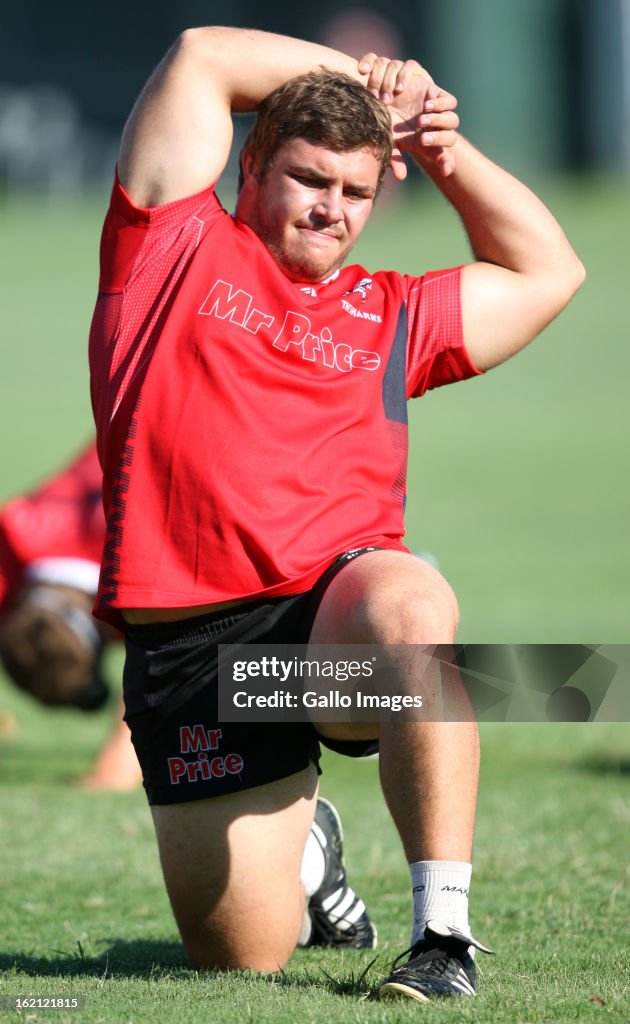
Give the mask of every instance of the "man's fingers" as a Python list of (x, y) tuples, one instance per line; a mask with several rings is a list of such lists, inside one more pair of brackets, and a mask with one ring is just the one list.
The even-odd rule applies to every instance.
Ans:
[(403, 68), (403, 63), (400, 61), (389, 61), (384, 71), (380, 87), (379, 98), (386, 104), (391, 103), (393, 98), (404, 86), (404, 79), (399, 79)]
[(451, 148), (457, 140), (457, 129), (459, 125), (459, 119), (455, 111), (448, 111), (442, 114), (423, 114), (418, 118), (413, 118), (406, 121), (399, 121), (393, 125), (393, 135), (397, 145), (405, 150), (411, 149), (419, 142), (424, 148), (433, 146)]
[(429, 83), (427, 95), (435, 88), (432, 77), (427, 70), (414, 60), (406, 60), (401, 66), (398, 72), (396, 83), (394, 90), (396, 95), (400, 94), (411, 80), (416, 76), (419, 76)]
[(370, 67), (368, 79), (366, 87), (377, 96), (381, 94), (383, 82), (390, 64), (389, 58), (374, 54), (370, 56)]
[(399, 149), (393, 148), (390, 167), (396, 180), (401, 181), (407, 177), (408, 169), (404, 159)]
[(433, 95), (437, 96), (440, 90), (435, 86), (429, 73), (415, 60), (402, 61), (393, 59), (370, 52), (360, 59), (358, 63), (358, 69), (360, 73), (369, 75), (365, 86), (377, 97), (386, 103), (391, 103), (395, 97), (400, 95), (412, 79), (418, 75), (428, 82)]
[(457, 137), (456, 131), (436, 131), (422, 132), (420, 138), (421, 143), (423, 147), (451, 148), (455, 144)]
[(405, 86), (406, 81), (410, 76), (409, 72), (403, 72), (404, 66), (402, 61), (389, 59), (384, 57), (378, 57), (374, 63), (366, 86), (378, 99), (387, 104), (391, 103), (393, 99)]
[(455, 131), (459, 126), (459, 116), (453, 111), (450, 110), (443, 113), (422, 114), (419, 119), (419, 123), (421, 130), (435, 131), (440, 130), (450, 130)]
[(360, 74), (369, 74), (377, 58), (377, 54), (373, 52), (369, 52), (358, 61), (358, 69)]
[(457, 107), (457, 98), (451, 94), (443, 90), (436, 87), (434, 92), (433, 89), (428, 93), (424, 103), (424, 113), (441, 113), (446, 111), (453, 110)]

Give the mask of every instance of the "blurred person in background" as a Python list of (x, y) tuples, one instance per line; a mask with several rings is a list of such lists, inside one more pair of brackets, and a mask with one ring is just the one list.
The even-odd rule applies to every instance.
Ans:
[[(475, 994), (474, 950), (485, 949), (469, 929), (468, 906), (479, 760), (478, 728), (456, 674), (443, 697), (453, 703), (442, 720), (368, 723), (217, 723), (217, 645), (251, 643), (376, 644), (407, 653), (393, 658), (403, 692), (413, 691), (427, 646), (454, 643), (458, 614), (454, 593), (436, 569), (410, 553), (403, 543), (407, 444), (406, 399), (490, 369), (521, 350), (561, 311), (583, 281), (583, 268), (556, 220), (531, 191), (476, 150), (457, 131), (456, 101), (418, 63), (367, 54), (358, 61), (337, 50), (254, 30), (206, 27), (183, 33), (152, 74), (125, 126), (111, 202), (102, 233), (99, 292), (90, 339), (92, 391), (108, 524), (95, 614), (125, 631), (124, 698), (153, 816), (167, 889), (186, 950), (196, 967), (280, 970), (301, 938), (305, 911), (320, 894), (320, 912), (350, 930), (360, 917), (352, 898), (323, 890), (323, 867), (306, 869), (317, 799), (320, 744), (356, 758), (378, 749), (382, 790), (409, 863), (413, 904), (411, 948), (379, 988), (383, 997), (417, 1000)], [(401, 181), (407, 173), (403, 153), (415, 161), (460, 215), (474, 254), (471, 263), (415, 277), (343, 264), (372, 211), (388, 166)], [(233, 144), (232, 114), (258, 111), (241, 156), (241, 182), (234, 216), (223, 210), (214, 191)]]
[[(92, 607), (96, 592), (105, 527), (102, 503), (102, 474), (93, 442), (61, 470), (28, 493), (6, 501), (0, 509), (0, 660), (7, 675), (19, 688), (48, 708), (71, 707), (90, 713), (104, 707), (111, 693), (101, 666), (106, 645), (121, 642), (119, 632), (93, 618)], [(88, 775), (79, 781), (83, 786), (98, 789), (126, 790), (135, 788), (140, 782), (141, 772), (118, 701), (119, 718)]]
[(381, 13), (364, 8), (342, 9), (324, 21), (321, 31), (321, 42), (327, 47), (340, 51), (358, 60), (369, 51), (381, 54), (401, 53), (404, 48), (402, 36), (398, 28), (391, 19)]

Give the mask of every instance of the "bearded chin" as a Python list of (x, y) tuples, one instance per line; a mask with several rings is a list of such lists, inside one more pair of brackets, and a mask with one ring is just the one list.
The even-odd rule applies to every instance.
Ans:
[(330, 275), (337, 267), (329, 265), (324, 259), (317, 259), (311, 255), (287, 252), (283, 246), (272, 240), (262, 238), (275, 261), (286, 276), (293, 280), (316, 282)]
[(322, 260), (318, 260), (307, 256), (300, 257), (296, 255), (287, 254), (281, 248), (276, 252), (270, 249), (271, 253), (281, 270), (292, 280), (316, 283), (330, 276), (336, 268), (337, 264), (332, 265)]
[(324, 257), (318, 258), (312, 254), (288, 251), (278, 240), (276, 236), (259, 224), (254, 229), (283, 273), (291, 280), (316, 283), (329, 277), (344, 261), (348, 254), (346, 251), (337, 261), (327, 262)]

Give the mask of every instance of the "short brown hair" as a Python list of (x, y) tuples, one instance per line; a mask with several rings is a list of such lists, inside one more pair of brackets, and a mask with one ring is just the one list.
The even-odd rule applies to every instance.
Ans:
[[(290, 140), (300, 138), (338, 152), (350, 152), (366, 147), (371, 148), (380, 164), (378, 189), (391, 160), (392, 148), (391, 120), (386, 107), (361, 84), (346, 74), (334, 72), (322, 68), (292, 79), (272, 92), (262, 103), (243, 147), (256, 157), (263, 178), (269, 169), (279, 149)], [(242, 170), (237, 184), (240, 192), (243, 182)]]
[(101, 634), (91, 615), (91, 596), (74, 588), (44, 584), (24, 588), (0, 624), (0, 662), (15, 684), (45, 705), (70, 705), (89, 710), (98, 708), (107, 698), (107, 688), (100, 675), (99, 663), (103, 645)]

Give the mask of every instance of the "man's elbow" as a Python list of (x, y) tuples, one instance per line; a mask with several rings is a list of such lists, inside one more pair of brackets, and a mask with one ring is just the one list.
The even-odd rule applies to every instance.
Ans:
[(587, 273), (584, 265), (577, 255), (578, 254), (573, 253), (573, 258), (570, 279), (571, 292), (569, 298), (570, 298), (579, 290), (586, 280)]
[(174, 45), (178, 52), (186, 57), (195, 59), (211, 57), (221, 53), (232, 39), (234, 31), (228, 28), (220, 26), (210, 26), (206, 27), (194, 27), (183, 30), (177, 38)]
[(584, 265), (576, 254), (572, 251), (564, 260), (561, 268), (556, 266), (554, 275), (555, 285), (555, 301), (557, 305), (556, 315), (566, 307), (583, 284), (586, 278), (586, 270)]

